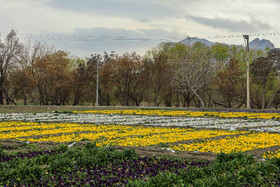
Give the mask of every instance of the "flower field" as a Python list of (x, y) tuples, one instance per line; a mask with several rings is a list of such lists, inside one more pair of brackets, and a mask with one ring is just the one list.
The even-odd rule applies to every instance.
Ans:
[[(172, 144), (169, 149), (189, 151), (220, 153), (244, 152), (254, 150), (280, 146), (280, 136), (277, 134), (280, 129), (279, 113), (218, 112), (204, 111), (180, 111), (158, 110), (96, 110), (94, 111), (85, 111), (41, 113), (22, 113), (0, 114), (0, 139), (4, 140), (11, 139), (16, 141), (31, 142), (49, 142), (66, 143), (84, 141), (96, 141), (98, 146), (103, 146), (112, 145), (142, 147), (151, 146), (168, 143)], [(279, 155), (264, 153), (264, 157), (269, 157)]]
[[(275, 132), (280, 132), (280, 121), (275, 118), (279, 113), (269, 113), (270, 119), (256, 119), (244, 114), (240, 118), (232, 116), (228, 118), (224, 117), (213, 117), (209, 111), (205, 116), (196, 117), (199, 115), (193, 112), (194, 116), (187, 116), (181, 115), (183, 111), (179, 111), (163, 112), (158, 115), (154, 114), (155, 109), (148, 112), (139, 112), (141, 114), (136, 114), (138, 110), (131, 112), (131, 110), (113, 111), (119, 113), (111, 113), (107, 110), (103, 111), (99, 110), (97, 111), (91, 111), (79, 113), (76, 112), (72, 113), (69, 112), (65, 113), (22, 113), (0, 114), (0, 121), (45, 122), (52, 123), (56, 122), (71, 123), (88, 123), (93, 124), (114, 125), (116, 124), (125, 126), (130, 125), (157, 126), (170, 127), (183, 127), (196, 128), (211, 129), (234, 130), (247, 130)], [(256, 113), (255, 116), (262, 113)], [(200, 114), (202, 112), (196, 112)]]
[[(148, 186), (169, 180), (166, 184), (174, 184), (175, 179), (181, 181), (185, 184), (201, 185), (214, 184), (216, 180), (224, 181), (228, 185), (229, 178), (244, 176), (249, 169), (256, 173), (256, 178), (249, 179), (247, 175), (243, 182), (239, 181), (241, 185), (251, 184), (250, 179), (256, 182), (253, 184), (263, 184), (264, 180), (270, 184), (278, 184), (278, 175), (280, 171), (280, 146), (280, 113), (234, 112), (184, 111), (152, 110), (96, 110), (94, 111), (56, 112), (48, 113), (18, 113), (0, 114), (0, 158), (1, 162), (0, 185), (10, 186), (31, 184), (36, 185), (53, 186), (86, 185), (90, 186), (109, 185)], [(176, 159), (160, 158), (152, 156), (137, 155), (144, 152), (174, 157), (187, 158), (198, 159), (200, 155), (217, 154), (217, 159), (211, 163), (205, 160), (196, 162)], [(206, 174), (198, 173), (217, 166), (216, 174), (209, 178)], [(233, 173), (226, 167), (233, 167), (232, 171), (240, 170), (241, 173)], [(22, 177), (22, 172), (28, 173), (29, 178)], [(114, 146), (121, 148), (126, 151), (115, 150)], [(255, 159), (264, 160), (260, 165)], [(200, 175), (205, 176), (205, 180), (201, 181)], [(252, 157), (245, 155), (253, 153)], [(245, 164), (244, 158), (249, 163)], [(268, 175), (270, 171), (273, 176)]]
[(218, 153), (222, 152), (226, 153), (239, 152), (243, 152), (256, 149), (269, 148), (267, 147), (279, 146), (280, 140), (280, 135), (278, 134), (260, 133), (255, 133), (251, 134), (237, 137), (233, 137), (216, 140), (212, 140), (201, 142), (197, 142), (190, 144), (180, 144), (177, 146), (171, 147), (175, 150), (180, 150), (193, 151), (197, 150), (201, 152), (211, 152)]
[(86, 113), (107, 114), (126, 114), (130, 115), (132, 114), (143, 115), (147, 115), (168, 116), (189, 116), (193, 117), (210, 116), (218, 117), (233, 118), (237, 118), (244, 117), (256, 119), (263, 119), (280, 118), (280, 114), (278, 113), (259, 113), (253, 112), (255, 113), (249, 112), (221, 112), (201, 111), (180, 111), (160, 110), (95, 110), (93, 111), (74, 111), (74, 113)]

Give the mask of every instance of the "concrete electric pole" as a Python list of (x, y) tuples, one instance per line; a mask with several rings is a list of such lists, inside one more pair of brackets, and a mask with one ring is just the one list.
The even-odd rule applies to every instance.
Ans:
[(247, 109), (250, 109), (250, 90), (249, 83), (250, 85), (249, 79), (250, 81), (249, 76), (249, 35), (243, 35), (244, 40), (245, 42), (245, 46), (247, 53)]
[(96, 107), (99, 106), (99, 102), (98, 98), (99, 92), (98, 94), (99, 84), (99, 62), (97, 62), (97, 73), (96, 88), (96, 101), (95, 105)]

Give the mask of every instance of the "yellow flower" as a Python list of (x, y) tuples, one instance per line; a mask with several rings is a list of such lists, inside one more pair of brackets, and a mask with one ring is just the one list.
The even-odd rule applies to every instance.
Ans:
[(236, 118), (240, 118), (244, 117), (248, 118), (267, 119), (276, 118), (280, 118), (280, 114), (278, 113), (256, 113), (250, 112), (252, 113), (246, 112), (221, 112), (201, 111), (180, 111), (160, 110), (94, 110), (90, 111), (72, 111), (75, 113), (88, 113), (109, 114), (119, 114), (130, 115), (134, 114), (139, 115), (154, 115), (175, 116), (186, 116), (199, 117), (203, 116), (212, 117)]

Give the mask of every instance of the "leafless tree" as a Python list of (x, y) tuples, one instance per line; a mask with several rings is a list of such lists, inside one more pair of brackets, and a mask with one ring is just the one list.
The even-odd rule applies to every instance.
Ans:
[(18, 61), (19, 63), (17, 67), (17, 71), (20, 72), (20, 76), (22, 80), (26, 80), (21, 82), (21, 84), (17, 84), (17, 89), (21, 89), (20, 90), (24, 97), (24, 104), (28, 103), (27, 102), (27, 94), (32, 100), (32, 102), (36, 102), (36, 98), (35, 97), (36, 93), (36, 89), (37, 89), (42, 92), (42, 81), (40, 78), (36, 78), (34, 77), (38, 77), (38, 71), (36, 71), (36, 63), (41, 59), (48, 55), (50, 55), (53, 51), (52, 47), (50, 47), (45, 44), (43, 44), (39, 42), (35, 42), (35, 43), (23, 46), (18, 56)]
[(201, 97), (199, 92), (208, 85), (212, 78), (215, 67), (214, 63), (210, 61), (210, 51), (208, 47), (200, 43), (196, 43), (198, 44), (188, 47), (188, 51), (185, 59), (174, 62), (174, 81), (177, 85), (177, 91), (181, 92), (183, 95), (193, 93), (199, 100), (202, 106), (202, 107), (206, 107)]
[(5, 94), (7, 99), (9, 99), (7, 92), (4, 87), (5, 82), (7, 81), (8, 75), (11, 70), (15, 65), (17, 61), (16, 60), (18, 54), (20, 53), (22, 46), (19, 42), (19, 40), (17, 36), (16, 37), (16, 32), (13, 30), (11, 30), (9, 34), (6, 37), (2, 43), (1, 38), (0, 40), (0, 104), (4, 104), (3, 99), (3, 94)]

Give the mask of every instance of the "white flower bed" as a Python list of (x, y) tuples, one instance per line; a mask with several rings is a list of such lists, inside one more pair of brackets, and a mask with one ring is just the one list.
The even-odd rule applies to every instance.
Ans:
[(220, 118), (198, 117), (175, 117), (165, 116), (131, 115), (123, 115), (113, 114), (109, 115), (103, 114), (96, 114), (88, 113), (84, 114), (68, 113), (39, 113), (35, 114), (31, 113), (14, 113), (10, 114), (0, 114), (0, 121), (12, 121), (49, 122), (65, 122), (82, 123), (105, 124), (137, 125), (165, 126), (191, 127), (196, 128), (210, 128), (230, 130), (246, 129), (250, 130), (263, 131), (280, 132), (280, 122), (272, 120), (260, 120), (244, 119)]

